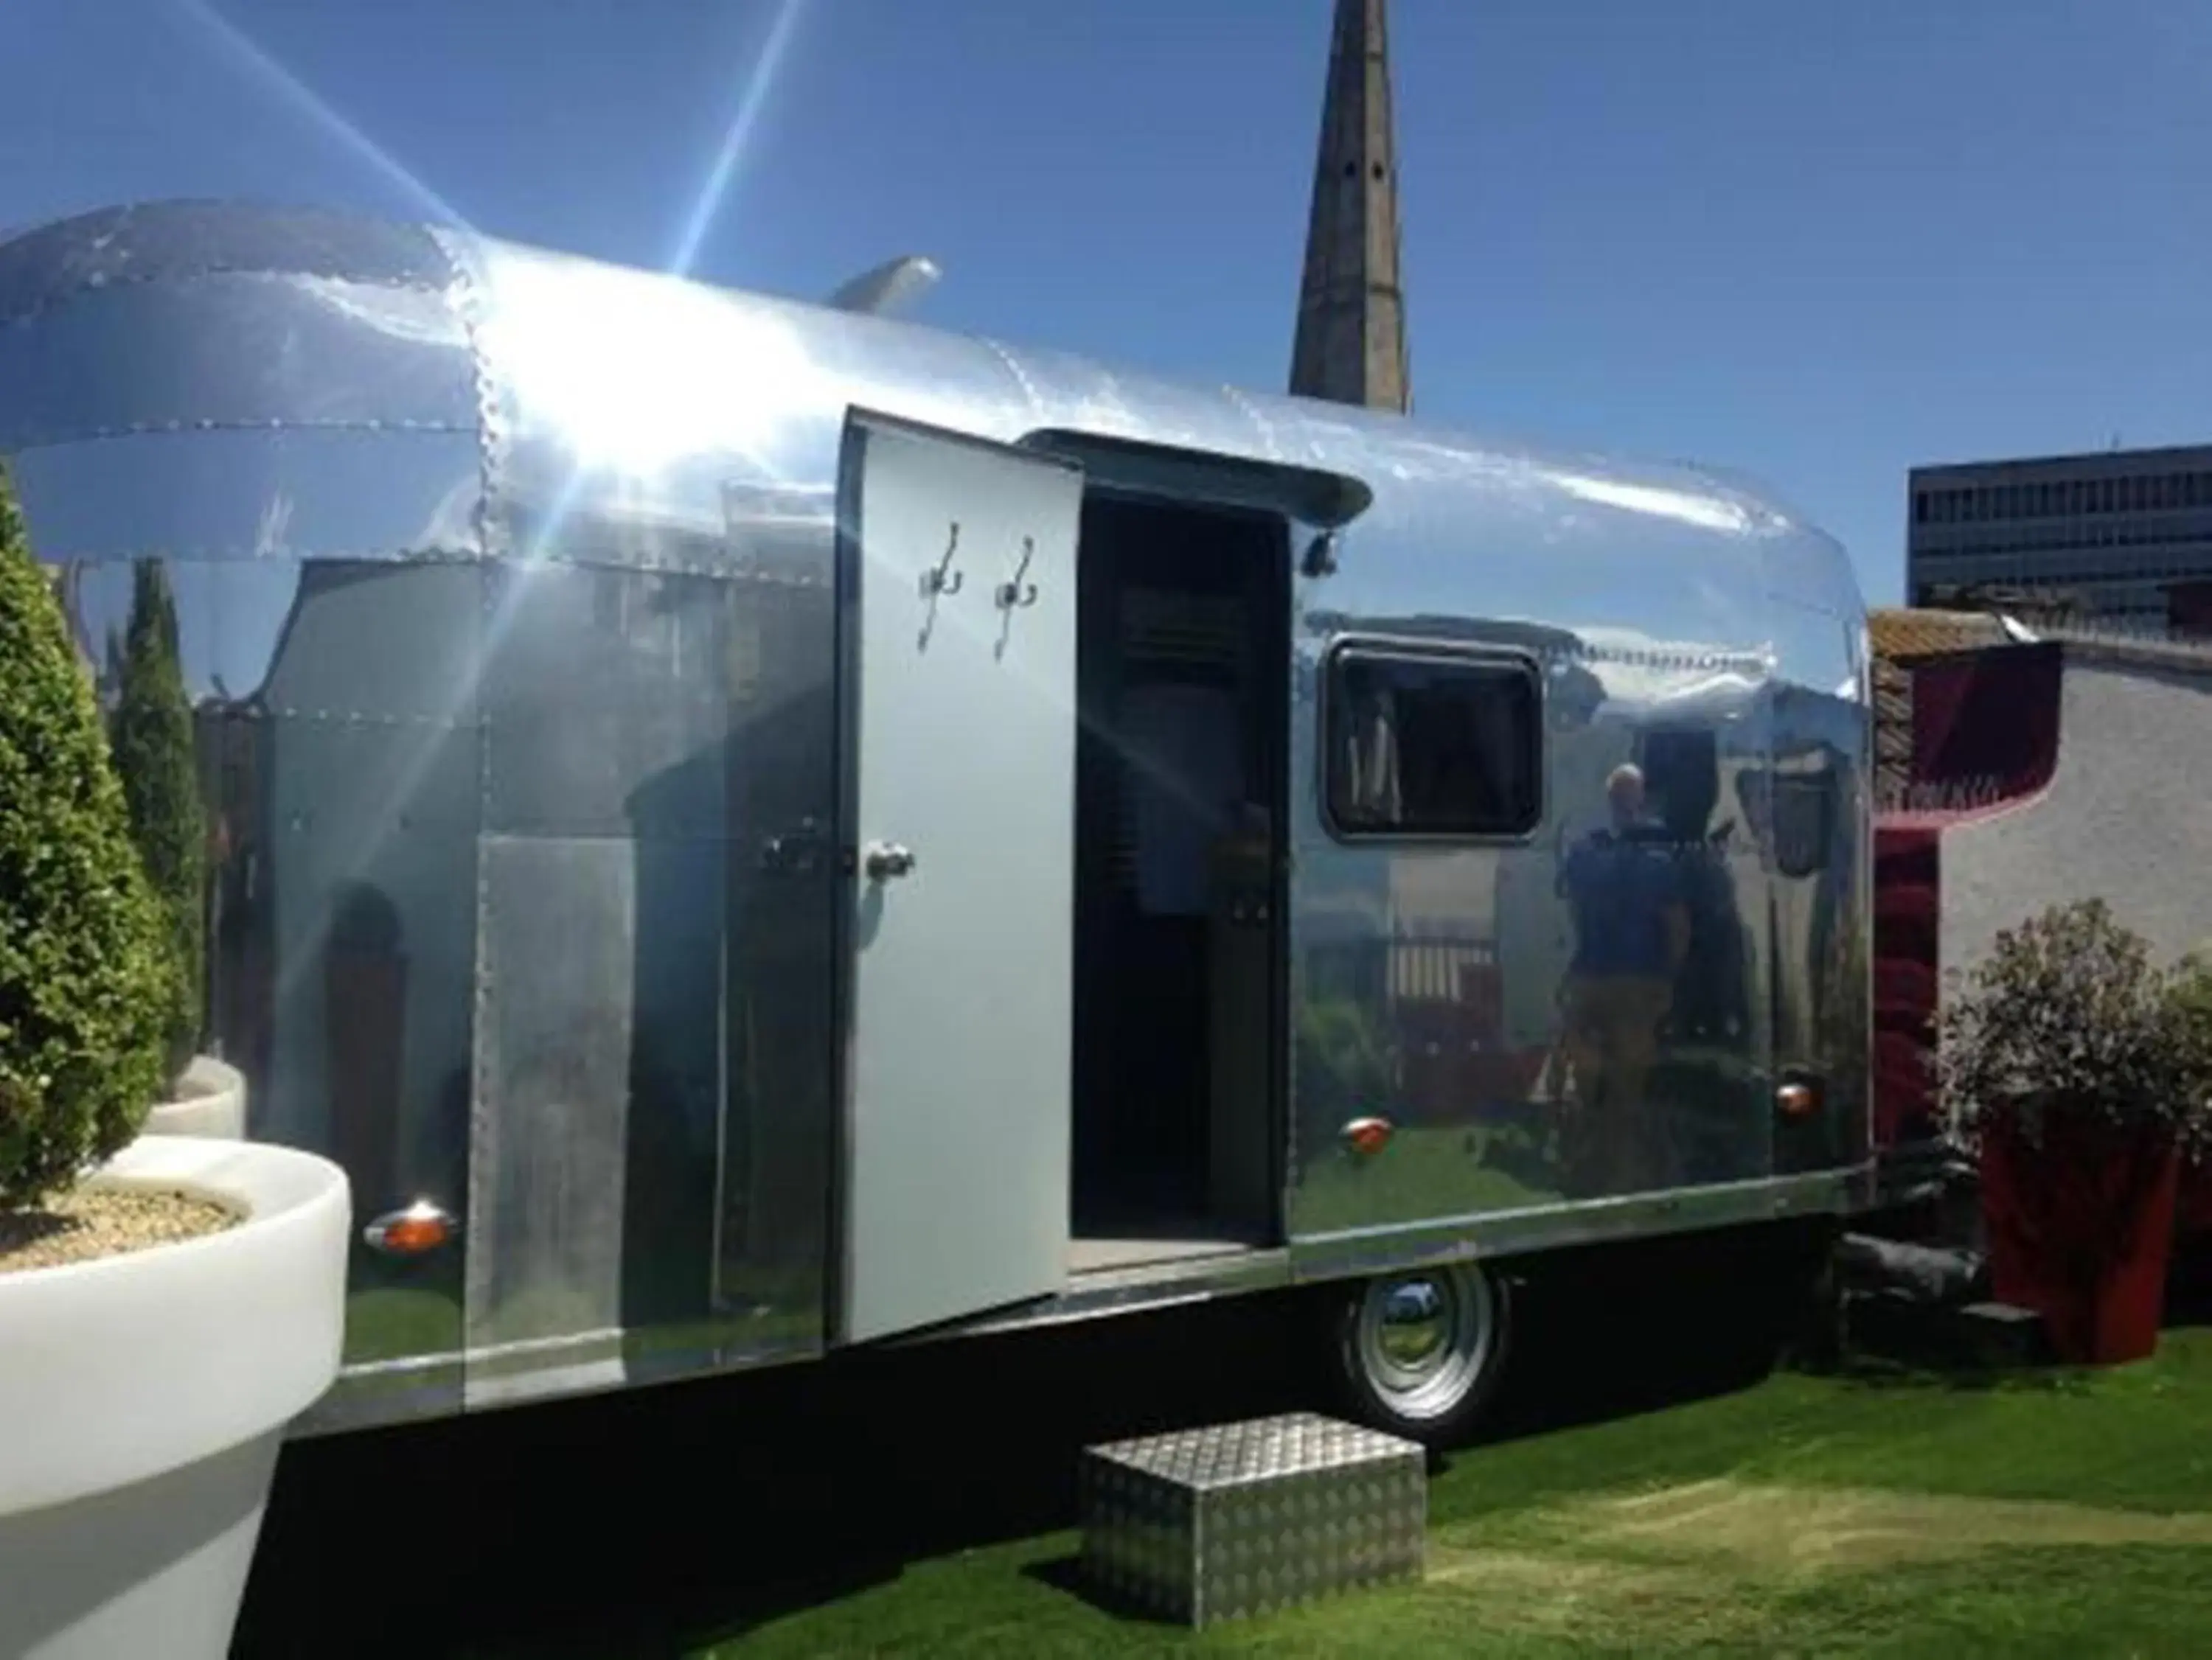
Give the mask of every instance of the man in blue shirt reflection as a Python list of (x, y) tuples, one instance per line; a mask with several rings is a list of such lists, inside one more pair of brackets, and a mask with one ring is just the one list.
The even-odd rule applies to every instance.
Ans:
[(1607, 779), (1610, 823), (1589, 833), (1569, 851), (1558, 877), (1558, 890), (1571, 904), (1577, 942), (1563, 991), (1565, 1051), (1577, 1081), (1577, 1120), (1571, 1176), (1577, 1185), (1595, 1192), (1621, 1193), (1650, 1185), (1657, 1175), (1658, 1138), (1643, 1108), (1645, 1081), (1659, 1054), (1660, 1033), (1690, 941), (1690, 918), (1683, 872), (1669, 833), (1646, 814), (1644, 776), (1634, 765), (1622, 765)]

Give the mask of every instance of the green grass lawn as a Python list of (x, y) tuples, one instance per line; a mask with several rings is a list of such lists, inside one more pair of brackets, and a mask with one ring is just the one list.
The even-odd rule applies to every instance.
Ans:
[(1304, 1173), (1298, 1200), (1297, 1230), (1302, 1233), (1322, 1233), (1392, 1221), (1511, 1210), (1558, 1203), (1559, 1195), (1484, 1160), (1492, 1137), (1487, 1131), (1422, 1127), (1401, 1130), (1380, 1155), (1363, 1160), (1330, 1151)]
[(1420, 1584), (1344, 1596), (1290, 1614), (1225, 1625), (1198, 1635), (1108, 1615), (1085, 1600), (1072, 1572), (1076, 1536), (1065, 1533), (913, 1564), (886, 1582), (694, 1646), (696, 1657), (916, 1653), (1105, 1655), (1189, 1651), (1287, 1655), (2200, 1655), (2212, 1652), (2212, 1330), (2171, 1331), (2154, 1361), (2096, 1375), (2034, 1374), (1984, 1386), (1896, 1374), (1828, 1378), (1784, 1373), (1741, 1394), (1455, 1454), (1431, 1484), (1428, 1572)]

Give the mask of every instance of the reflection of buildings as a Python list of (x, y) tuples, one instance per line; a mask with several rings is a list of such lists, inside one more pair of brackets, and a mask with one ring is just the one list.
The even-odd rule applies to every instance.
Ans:
[[(475, 728), (461, 688), (480, 611), (478, 574), (470, 566), (329, 561), (305, 564), (261, 685), (238, 698), (204, 700), (198, 712), (203, 768), (213, 808), (210, 996), (214, 1032), (227, 1054), (252, 1078), (256, 1134), (332, 1152), (347, 1167), (368, 1215), (403, 1201), (417, 1163), (437, 1104), (466, 1084), (469, 1049), (468, 985), (474, 959)], [(433, 1160), (453, 1171), (458, 1148)], [(457, 1208), (462, 1195), (441, 1190), (435, 1197)]]
[[(820, 1149), (805, 1138), (827, 1110), (817, 1080), (787, 1076), (823, 1052), (802, 1028), (829, 979), (815, 965), (825, 905), (805, 883), (759, 884), (737, 842), (800, 825), (830, 787), (825, 747), (827, 589), (716, 573), (719, 542), (687, 548), (690, 569), (659, 572), (571, 561), (317, 561), (289, 567), (290, 601), (258, 687), (200, 703), (201, 766), (213, 812), (211, 1026), (225, 1052), (249, 1075), (256, 1136), (329, 1152), (348, 1167), (363, 1215), (428, 1197), (469, 1224), (468, 1340), (496, 1343), (706, 1312), (719, 1236), (729, 1273), (820, 1250)], [(580, 509), (562, 531), (571, 552), (621, 531)], [(429, 1264), (451, 1279), (458, 1251)]]
[(1543, 829), (1526, 845), (1334, 856), (1322, 890), (1342, 904), (1357, 893), (1369, 920), (1365, 936), (1324, 944), (1306, 912), (1303, 949), (1311, 994), (1344, 997), (1378, 1013), (1399, 1057), (1401, 1098), (1411, 1115), (1449, 1118), (1522, 1100), (1560, 1027), (1560, 992), (1577, 948), (1572, 917), (1557, 883), (1565, 849), (1607, 821), (1607, 775), (1624, 760), (1643, 768), (1649, 809), (1674, 851), (1691, 922), (1689, 954), (1674, 986), (1668, 1026), (1669, 1053), (1687, 1063), (1737, 1073), (1813, 1054), (1829, 1011), (1825, 966), (1840, 948), (1854, 863), (1847, 833), (1866, 718), (1854, 692), (1799, 688), (1711, 652), (1587, 650), (1566, 630), (1421, 617), (1389, 619), (1378, 626), (1390, 636), (1517, 647), (1534, 652), (1547, 678), (1547, 809)]

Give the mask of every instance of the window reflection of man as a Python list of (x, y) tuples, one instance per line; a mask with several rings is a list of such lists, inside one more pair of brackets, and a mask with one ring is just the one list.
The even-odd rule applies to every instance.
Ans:
[(1567, 854), (1557, 885), (1571, 906), (1577, 942), (1563, 993), (1565, 1052), (1577, 1080), (1577, 1123), (1571, 1142), (1571, 1178), (1597, 1191), (1619, 1192), (1650, 1181), (1657, 1171), (1658, 1137), (1643, 1109), (1644, 1084), (1660, 1050), (1660, 1032), (1689, 942), (1690, 918), (1680, 870), (1667, 831), (1646, 815), (1644, 775), (1637, 766), (1623, 764), (1607, 779), (1609, 823), (1590, 833)]

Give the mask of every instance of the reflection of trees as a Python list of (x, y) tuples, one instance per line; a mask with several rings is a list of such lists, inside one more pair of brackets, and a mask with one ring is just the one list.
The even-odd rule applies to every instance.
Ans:
[(207, 1020), (216, 1051), (252, 1081), (255, 1100), (263, 1100), (275, 1052), (278, 971), (274, 921), (276, 894), (272, 797), (276, 772), (276, 724), (269, 689), (286, 666), (303, 612), (313, 600), (337, 585), (356, 566), (332, 560), (289, 567), (293, 587), (257, 683), (235, 693), (217, 676), (194, 710), (203, 797), (212, 818), (206, 842), (211, 865), (207, 883)]
[(222, 1056), (254, 1079), (264, 1075), (269, 1056), (274, 998), (273, 942), (268, 931), (268, 811), (264, 784), (270, 769), (269, 722), (255, 702), (209, 695), (197, 707), (196, 725), (204, 774), (203, 794), (212, 811), (207, 932), (208, 1027)]
[(1393, 1090), (1393, 1070), (1386, 1044), (1375, 1018), (1358, 1003), (1347, 997), (1323, 996), (1306, 999), (1297, 1012), (1295, 1059), (1298, 1098), (1304, 1111), (1310, 1146), (1328, 1142), (1346, 1120), (1385, 1104)]
[(118, 697), (112, 714), (111, 742), (137, 851), (164, 910), (176, 966), (167, 1034), (168, 1077), (181, 1072), (201, 1038), (205, 833), (194, 752), (193, 719), (181, 669), (175, 604), (164, 567), (157, 559), (134, 561), (132, 600), (117, 668)]

